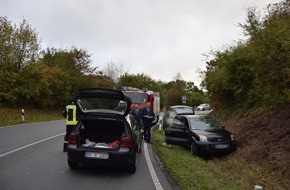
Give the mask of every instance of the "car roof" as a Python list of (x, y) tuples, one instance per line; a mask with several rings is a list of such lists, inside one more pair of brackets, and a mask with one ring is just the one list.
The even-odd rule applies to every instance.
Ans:
[(191, 119), (195, 119), (205, 117), (209, 117), (211, 116), (203, 115), (183, 115), (183, 116), (188, 118)]
[(170, 109), (178, 115), (181, 115), (194, 114), (194, 110), (193, 107), (188, 106), (184, 105), (173, 105), (175, 106), (171, 106)]
[(211, 106), (209, 104), (205, 103), (201, 104), (198, 106)]
[(176, 108), (192, 108), (194, 107), (183, 105), (176, 105), (169, 107), (173, 109)]

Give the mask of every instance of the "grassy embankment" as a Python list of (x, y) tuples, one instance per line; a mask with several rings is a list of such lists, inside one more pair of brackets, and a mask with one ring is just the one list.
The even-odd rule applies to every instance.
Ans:
[[(183, 190), (192, 190), (190, 189), (199, 190), (213, 189), (220, 190), (253, 189), (255, 184), (259, 184), (259, 179), (266, 179), (270, 171), (266, 171), (256, 166), (248, 166), (242, 159), (233, 161), (229, 158), (232, 154), (221, 157), (213, 157), (205, 159), (200, 157), (192, 156), (189, 150), (186, 149), (179, 146), (169, 145), (164, 146), (164, 135), (162, 129), (160, 132), (156, 127), (152, 135), (153, 141), (153, 147), (155, 152), (163, 163), (165, 169), (169, 174), (174, 182)], [(280, 190), (282, 188), (276, 187)]]
[(163, 132), (155, 128), (153, 134), (153, 147), (155, 152), (159, 157), (163, 163), (164, 167), (172, 178), (174, 182), (184, 190), (195, 189), (202, 189), (200, 190), (209, 189), (229, 189), (233, 190), (244, 189), (243, 187), (229, 178), (226, 177), (223, 173), (225, 168), (218, 167), (214, 161), (204, 159), (200, 157), (192, 156), (189, 150), (186, 149), (179, 146), (169, 145), (164, 146), (164, 136)]
[[(63, 119), (62, 112), (62, 110), (56, 109), (55, 110), (51, 109), (46, 109), (24, 108), (25, 123), (29, 123), (43, 121), (56, 120)], [(21, 108), (0, 108), (0, 127), (3, 126), (13, 125), (22, 123)]]

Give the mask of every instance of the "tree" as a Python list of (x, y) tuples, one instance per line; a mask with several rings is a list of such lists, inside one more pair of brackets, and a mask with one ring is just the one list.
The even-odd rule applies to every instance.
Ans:
[(15, 103), (17, 100), (17, 94), (19, 91), (22, 75), (25, 75), (24, 71), (25, 67), (36, 62), (38, 57), (38, 52), (40, 47), (38, 38), (37, 34), (34, 29), (32, 29), (25, 19), (18, 25), (12, 25), (10, 21), (8, 21), (7, 17), (0, 17), (0, 81), (0, 99), (4, 102), (8, 102)]
[(102, 73), (113, 80), (115, 83), (119, 83), (118, 82), (122, 74), (123, 75), (125, 73), (124, 69), (124, 65), (120, 63), (118, 64), (117, 64), (113, 62), (109, 62), (105, 67)]
[(183, 80), (180, 73), (176, 73), (178, 74), (172, 79), (175, 79), (171, 81), (166, 84), (165, 87), (166, 88), (168, 89), (167, 93), (167, 97), (166, 99), (168, 100), (167, 104), (172, 105), (182, 104), (182, 100), (181, 99), (182, 95), (186, 95), (186, 81)]
[(22, 101), (21, 105), (22, 104), (28, 104), (37, 107), (52, 107), (57, 105), (59, 99), (55, 95), (55, 88), (60, 82), (60, 70), (57, 68), (50, 68), (43, 64), (31, 64), (24, 68), (25, 75), (23, 75), (19, 81), (19, 86), (17, 89), (18, 99)]
[(129, 86), (141, 89), (147, 88), (149, 90), (158, 91), (159, 89), (157, 84), (155, 80), (153, 80), (150, 76), (143, 73), (133, 74), (126, 73), (122, 75), (121, 75), (120, 79), (116, 86), (117, 89), (121, 90), (123, 86)]
[(65, 105), (68, 100), (81, 88), (96, 84), (96, 76), (98, 75), (97, 70), (96, 72), (97, 67), (91, 67), (90, 64), (91, 64), (90, 55), (84, 50), (73, 47), (69, 50), (64, 50), (60, 49), (58, 50), (54, 48), (48, 48), (41, 52), (41, 58), (39, 62), (41, 64), (43, 64), (53, 69), (59, 69), (59, 82), (54, 85), (53, 93), (55, 96), (56, 101), (56, 105)]
[(290, 101), (290, 76), (289, 72), (290, 64), (290, 47), (289, 43), (290, 39), (290, 1), (286, 0), (279, 3), (268, 6), (268, 12), (262, 19), (258, 16), (254, 9), (249, 9), (246, 24), (240, 24), (248, 38), (246, 41), (240, 41), (235, 45), (229, 47), (222, 51), (216, 51), (213, 55), (214, 59), (207, 62), (207, 70), (204, 72), (205, 76), (203, 83), (206, 87), (212, 101), (211, 104), (216, 109), (242, 109), (247, 110), (251, 108), (268, 106), (286, 103)]

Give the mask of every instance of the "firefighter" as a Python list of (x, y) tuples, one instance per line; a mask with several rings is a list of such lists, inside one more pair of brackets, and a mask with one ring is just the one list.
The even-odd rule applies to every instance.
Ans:
[(77, 122), (77, 108), (73, 101), (72, 100), (71, 104), (67, 105), (63, 115), (66, 117), (66, 133), (64, 139), (63, 153), (67, 151), (68, 141), (70, 135), (73, 129)]
[(143, 116), (144, 132), (144, 136), (145, 140), (147, 143), (151, 143), (151, 128), (153, 124), (152, 123), (154, 119), (155, 115), (150, 106), (151, 106), (150, 102), (147, 102), (146, 107), (143, 111)]

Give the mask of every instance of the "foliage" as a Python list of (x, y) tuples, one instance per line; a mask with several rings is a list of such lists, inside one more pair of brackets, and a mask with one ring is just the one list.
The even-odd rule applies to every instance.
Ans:
[(193, 82), (187, 82), (182, 79), (179, 72), (173, 80), (169, 82), (155, 81), (148, 75), (143, 73), (131, 74), (124, 72), (122, 64), (108, 63), (104, 71), (97, 71), (97, 67), (92, 67), (91, 62), (90, 55), (87, 51), (73, 47), (69, 49), (63, 49), (49, 48), (39, 51), (40, 47), (38, 38), (36, 33), (27, 22), (26, 19), (22, 21), (19, 26), (11, 24), (6, 17), (0, 17), (0, 106), (8, 106), (12, 105), (25, 106), (29, 105), (33, 107), (45, 108), (65, 106), (72, 96), (74, 96), (80, 88), (100, 87), (109, 88), (114, 88), (121, 90), (123, 86), (130, 86), (142, 89), (152, 90), (160, 93), (161, 99), (161, 106), (177, 104), (181, 104), (181, 96), (185, 94), (188, 98), (187, 104), (192, 105), (197, 105), (204, 102), (204, 93), (196, 87)]
[(81, 50), (76, 48), (72, 48), (69, 50), (57, 50), (53, 48), (49, 49), (49, 48), (45, 51), (41, 52), (42, 57), (39, 62), (39, 64), (42, 64), (48, 67), (48, 68), (57, 70), (59, 74), (57, 77), (58, 81), (55, 85), (53, 85), (52, 93), (55, 99), (55, 104), (60, 105), (69, 100), (71, 96), (77, 93), (79, 88), (88, 87), (96, 83), (93, 81), (96, 69), (90, 66), (90, 56), (85, 50)]
[(237, 108), (246, 109), (286, 103), (290, 101), (290, 43), (290, 1), (286, 0), (276, 4), (269, 5), (267, 14), (261, 19), (256, 12), (256, 10), (252, 8), (248, 10), (248, 16), (245, 24), (239, 24), (244, 30), (244, 34), (249, 38), (244, 42), (240, 41), (234, 46), (232, 46), (223, 51), (217, 51), (213, 53), (214, 57), (211, 61), (207, 62), (207, 69), (204, 73), (205, 77), (203, 84), (208, 90), (210, 97), (212, 106), (216, 109), (233, 109)]
[(161, 101), (161, 107), (173, 105), (182, 104), (181, 98), (183, 94), (187, 96), (187, 105), (195, 106), (205, 102), (206, 98), (201, 90), (196, 87), (193, 82), (187, 82), (183, 80), (179, 73), (172, 81), (168, 82), (156, 81), (149, 76), (143, 73), (139, 74), (132, 74), (126, 73), (121, 75), (120, 79), (116, 86), (117, 89), (121, 90), (123, 86), (130, 86), (141, 89), (147, 88), (148, 90), (152, 90), (160, 93)]
[(79, 88), (90, 87), (109, 87), (113, 88), (114, 82), (109, 78), (97, 72), (97, 67), (91, 67), (90, 55), (84, 50), (73, 47), (69, 50), (65, 50), (52, 48), (48, 48), (39, 52), (39, 41), (36, 33), (27, 22), (26, 19), (22, 21), (19, 26), (11, 24), (6, 17), (0, 17), (0, 95), (1, 105), (29, 105), (37, 107), (63, 107), (73, 95), (75, 95)]
[(27, 22), (28, 21), (24, 20), (17, 26), (8, 21), (6, 17), (0, 17), (0, 81), (1, 79), (0, 88), (0, 100), (13, 102), (14, 103), (17, 101), (19, 94), (20, 89), (18, 87), (20, 86), (24, 69), (27, 65), (32, 64), (36, 61), (38, 56), (39, 46), (38, 37), (36, 33)]
[(121, 90), (123, 86), (131, 86), (137, 88), (142, 89), (146, 88), (154, 91), (158, 91), (158, 87), (155, 81), (149, 76), (143, 73), (134, 74), (130, 74), (127, 72), (121, 76), (116, 86), (116, 89)]

